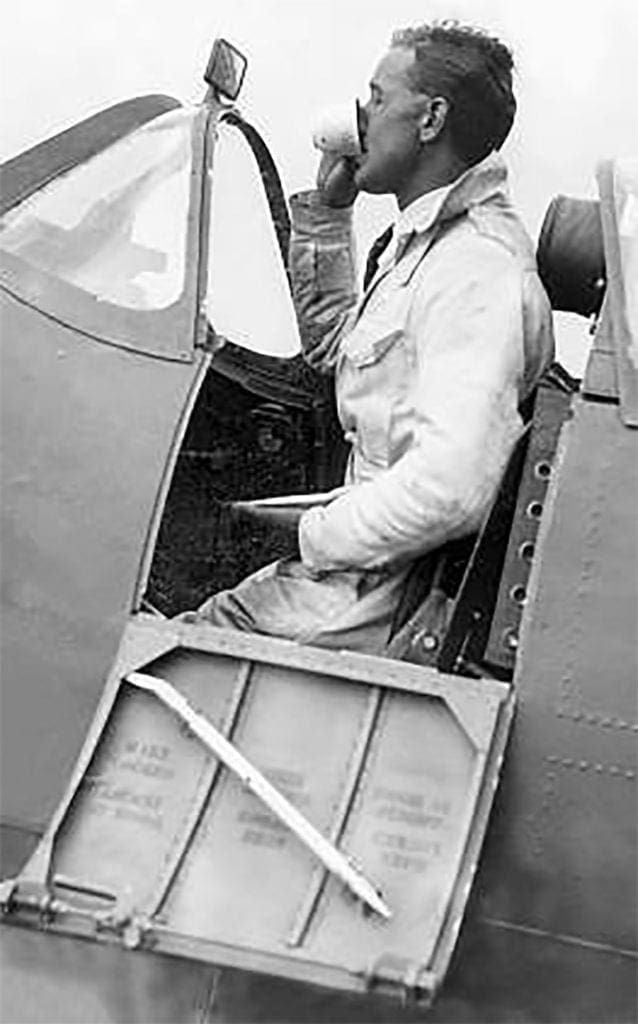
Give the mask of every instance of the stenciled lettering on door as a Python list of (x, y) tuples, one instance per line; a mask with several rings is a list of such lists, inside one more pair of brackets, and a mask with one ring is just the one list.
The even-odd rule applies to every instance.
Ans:
[(118, 747), (105, 751), (104, 756), (99, 759), (96, 773), (85, 776), (82, 788), (91, 798), (88, 809), (90, 814), (132, 821), (158, 832), (163, 831), (165, 798), (159, 790), (174, 777), (175, 773), (171, 765), (171, 748), (165, 744), (145, 742), (136, 738), (127, 738)]
[(380, 786), (375, 788), (372, 795), (373, 805), (372, 816), (377, 826), (371, 836), (372, 843), (379, 849), (382, 863), (390, 868), (417, 874), (425, 874), (432, 862), (443, 856), (450, 840), (445, 831), (452, 808), (451, 801), (443, 797), (407, 790)]

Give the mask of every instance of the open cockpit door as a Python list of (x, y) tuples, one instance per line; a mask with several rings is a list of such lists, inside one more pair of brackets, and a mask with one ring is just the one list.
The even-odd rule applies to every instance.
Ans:
[[(3, 885), (8, 920), (36, 921), (43, 898), (48, 901), (47, 928), (68, 935), (119, 940), (123, 944), (353, 991), (383, 990), (428, 1001), (442, 982), (459, 930), (498, 778), (513, 708), (509, 685), (495, 681), (466, 679), (386, 659), (310, 648), (279, 640), (138, 616), (131, 620), (68, 789), (38, 849), (19, 877)], [(376, 888), (392, 913), (388, 920), (366, 908), (270, 806), (263, 803), (155, 694), (133, 686), (135, 672), (161, 679), (219, 732)]]

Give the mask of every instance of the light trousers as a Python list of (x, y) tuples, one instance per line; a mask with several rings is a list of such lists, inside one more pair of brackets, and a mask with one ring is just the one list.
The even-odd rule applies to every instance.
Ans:
[(247, 577), (234, 588), (217, 593), (203, 603), (196, 611), (184, 613), (180, 618), (193, 622), (209, 621), (214, 626), (239, 629), (334, 649), (344, 649), (374, 654), (382, 653), (388, 641), (394, 614), (410, 565), (386, 570), (358, 570), (318, 573), (308, 570), (301, 561), (289, 557), (270, 564)]

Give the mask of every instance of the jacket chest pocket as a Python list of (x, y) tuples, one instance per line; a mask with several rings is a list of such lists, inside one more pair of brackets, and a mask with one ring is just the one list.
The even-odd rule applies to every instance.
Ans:
[(356, 342), (352, 349), (348, 346), (345, 357), (352, 366), (359, 370), (374, 366), (382, 360), (391, 350), (394, 346), (400, 344), (403, 336), (403, 329), (399, 328), (381, 335), (376, 332), (362, 331), (357, 334)]
[(386, 309), (383, 316), (369, 316), (359, 321), (343, 347), (339, 371), (338, 393), (340, 417), (348, 438), (369, 463), (382, 467), (390, 465), (393, 445), (393, 429), (399, 404), (406, 391), (410, 375), (410, 361), (405, 329), (407, 310), (404, 306), (395, 310), (395, 317), (390, 317)]

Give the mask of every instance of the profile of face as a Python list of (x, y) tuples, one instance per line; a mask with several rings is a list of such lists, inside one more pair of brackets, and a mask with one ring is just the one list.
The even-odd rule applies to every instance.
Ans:
[(379, 63), (370, 82), (370, 96), (363, 109), (364, 134), (362, 155), (355, 177), (356, 184), (360, 190), (371, 193), (394, 193), (399, 196), (422, 160), (423, 122), (430, 105), (429, 97), (416, 91), (411, 82), (410, 71), (415, 61), (414, 50), (402, 47), (392, 47)]

